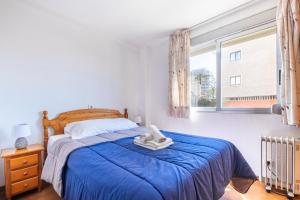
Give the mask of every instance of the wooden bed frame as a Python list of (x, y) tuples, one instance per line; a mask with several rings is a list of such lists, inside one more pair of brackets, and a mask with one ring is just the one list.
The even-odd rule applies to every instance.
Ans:
[(97, 109), (91, 108), (93, 109), (82, 109), (65, 112), (61, 113), (55, 118), (51, 120), (48, 119), (48, 111), (43, 111), (43, 121), (44, 137), (44, 141), (45, 157), (47, 154), (47, 147), (49, 135), (49, 134), (48, 130), (50, 126), (53, 130), (53, 135), (57, 135), (64, 134), (64, 127), (68, 124), (72, 122), (87, 120), (92, 119), (114, 118), (128, 118), (128, 111), (125, 107), (124, 112), (124, 114), (121, 114), (118, 110), (108, 109)]

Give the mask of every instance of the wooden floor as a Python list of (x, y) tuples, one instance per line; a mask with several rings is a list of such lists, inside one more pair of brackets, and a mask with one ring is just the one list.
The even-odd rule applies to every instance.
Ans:
[[(240, 194), (234, 190), (231, 186), (228, 186), (224, 195), (220, 200), (283, 200), (287, 199), (283, 196), (272, 194), (266, 193), (262, 184), (257, 181), (257, 182), (254, 183), (250, 189), (247, 194)], [(15, 197), (14, 200), (61, 200), (49, 184), (44, 184), (43, 189), (41, 192), (34, 191), (23, 194)], [(4, 191), (0, 192), (0, 200), (4, 200)]]
[(284, 200), (288, 199), (284, 196), (279, 195), (272, 193), (268, 193), (266, 192), (263, 184), (257, 181), (251, 186), (251, 187), (247, 193), (245, 194), (241, 194), (235, 191), (230, 185), (225, 189), (225, 193), (221, 199), (222, 200)]

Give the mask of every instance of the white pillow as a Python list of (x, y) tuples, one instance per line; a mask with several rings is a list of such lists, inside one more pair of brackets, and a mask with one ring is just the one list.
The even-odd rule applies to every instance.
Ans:
[(48, 149), (55, 143), (53, 142), (57, 142), (56, 141), (61, 139), (64, 138), (68, 138), (72, 137), (68, 134), (62, 134), (58, 135), (51, 135), (48, 140), (48, 146), (47, 144), (48, 148)]
[(125, 118), (116, 118), (112, 119), (103, 119), (101, 122), (102, 125), (104, 129), (110, 132), (112, 132), (122, 130), (126, 130), (139, 127), (138, 126), (138, 125), (134, 122)]
[(98, 135), (103, 133), (114, 132), (114, 131), (130, 129), (138, 127), (135, 123), (127, 119), (123, 118), (116, 118), (112, 119), (103, 119), (87, 120), (75, 122), (69, 124), (64, 128), (65, 133), (72, 135), (72, 139), (79, 139), (91, 136)]
[(77, 124), (72, 124), (70, 127), (66, 126), (67, 131), (64, 131), (68, 134), (71, 135), (72, 139), (79, 139), (86, 138), (86, 137), (98, 135), (103, 133), (107, 133), (108, 132), (104, 130), (100, 127), (93, 125), (95, 124), (87, 123), (75, 123)]

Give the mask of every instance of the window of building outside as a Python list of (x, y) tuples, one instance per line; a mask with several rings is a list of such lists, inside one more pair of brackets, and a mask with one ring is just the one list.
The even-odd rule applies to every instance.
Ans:
[(240, 85), (241, 81), (241, 77), (239, 76), (230, 76), (230, 85), (232, 86), (236, 86)]
[(241, 59), (241, 51), (234, 51), (236, 52), (231, 52), (230, 55), (230, 61), (233, 61), (231, 62), (236, 61), (237, 61)]
[[(240, 34), (236, 37), (233, 37), (229, 40), (216, 41), (215, 45), (208, 48), (204, 48), (192, 53), (190, 60), (191, 76), (191, 103), (192, 107), (212, 107), (216, 110), (229, 109), (246, 109), (269, 108), (277, 102), (277, 70), (276, 28), (262, 30), (249, 34)], [(243, 57), (241, 60), (241, 52), (243, 52)], [(231, 62), (238, 60), (240, 62)], [(228, 54), (230, 58), (228, 60)]]

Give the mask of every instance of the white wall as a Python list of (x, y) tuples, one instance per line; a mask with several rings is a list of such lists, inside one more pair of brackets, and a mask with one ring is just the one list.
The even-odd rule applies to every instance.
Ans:
[[(0, 1), (0, 104), (0, 149), (13, 147), (15, 138), (11, 137), (11, 128), (17, 123), (28, 123), (32, 125), (32, 135), (28, 138), (30, 143), (42, 142), (41, 111), (48, 110), (50, 119), (60, 112), (74, 109), (85, 108), (89, 105), (96, 107), (122, 109), (128, 106), (131, 117), (139, 112), (138, 108), (133, 105), (140, 105), (139, 88), (138, 84), (139, 80), (132, 77), (138, 77), (139, 58), (138, 51), (133, 47), (111, 40), (105, 36), (92, 34), (87, 28), (69, 20), (51, 14), (39, 9), (33, 8), (19, 1), (7, 1)], [(0, 186), (4, 184), (3, 169), (3, 160), (0, 159)]]
[(160, 129), (205, 136), (221, 138), (231, 141), (238, 147), (257, 175), (260, 175), (260, 141), (259, 137), (263, 135), (272, 135), (295, 136), (300, 137), (300, 128), (286, 126), (281, 124), (279, 116), (273, 115), (251, 114), (228, 114), (212, 112), (213, 113), (205, 112), (193, 112), (190, 119), (178, 119), (169, 117), (167, 112), (168, 106), (168, 39), (163, 39), (158, 42), (147, 49), (148, 61), (147, 65), (149, 73), (149, 82), (146, 82), (145, 88), (149, 88), (149, 98), (148, 105), (151, 109), (146, 113), (151, 123), (156, 124)]

